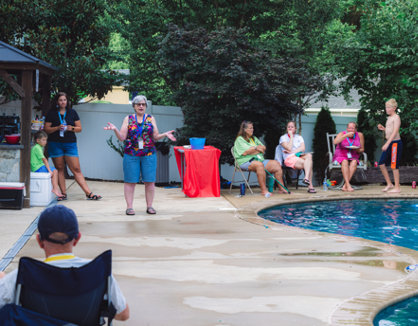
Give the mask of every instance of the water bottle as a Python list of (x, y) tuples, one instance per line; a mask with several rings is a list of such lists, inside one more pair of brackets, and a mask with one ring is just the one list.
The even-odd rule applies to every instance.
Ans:
[(274, 188), (274, 180), (272, 176), (268, 175), (267, 178), (267, 184), (268, 190), (271, 194), (273, 192)]
[(245, 187), (246, 187), (245, 183), (241, 183), (240, 186), (240, 195), (243, 196), (245, 195), (245, 189), (246, 191)]
[(62, 123), (64, 125), (64, 129), (61, 130), (61, 128), (59, 133), (60, 137), (64, 137), (64, 133), (67, 127), (66, 121), (64, 119)]
[(328, 185), (326, 179), (323, 183), (323, 190), (326, 191), (328, 190)]

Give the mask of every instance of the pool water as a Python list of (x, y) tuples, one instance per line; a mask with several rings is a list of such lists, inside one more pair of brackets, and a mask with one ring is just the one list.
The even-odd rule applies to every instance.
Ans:
[(319, 202), (299, 203), (277, 206), (264, 209), (259, 212), (259, 216), (277, 223), (320, 231), (345, 235), (383, 242), (418, 250), (418, 199), (355, 199), (353, 200), (323, 201)]
[(390, 306), (379, 313), (376, 317), (373, 324), (375, 326), (403, 326), (418, 325), (418, 297), (414, 297), (409, 299), (402, 301), (394, 305)]
[[(327, 201), (291, 204), (272, 207), (263, 210), (258, 213), (263, 218), (286, 225), (339, 234), (363, 238), (418, 250), (418, 199), (355, 199), (350, 200)], [(401, 326), (418, 325), (418, 296), (402, 301), (381, 311), (374, 320), (374, 326)]]

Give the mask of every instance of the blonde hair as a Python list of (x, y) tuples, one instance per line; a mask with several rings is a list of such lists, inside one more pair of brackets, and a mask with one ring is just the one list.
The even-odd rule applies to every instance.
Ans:
[(388, 105), (392, 107), (397, 108), (398, 105), (396, 100), (393, 98), (389, 99), (386, 103)]

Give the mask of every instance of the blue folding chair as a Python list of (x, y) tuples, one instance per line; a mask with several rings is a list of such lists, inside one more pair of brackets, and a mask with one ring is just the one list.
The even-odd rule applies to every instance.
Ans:
[(87, 264), (77, 268), (73, 267), (63, 268), (54, 266), (25, 256), (20, 259), (16, 284), (16, 294), (15, 303), (33, 311), (82, 326), (86, 325), (104, 325), (107, 318), (109, 326), (116, 312), (111, 302), (109, 294), (111, 278), (111, 265), (112, 253), (109, 249)]

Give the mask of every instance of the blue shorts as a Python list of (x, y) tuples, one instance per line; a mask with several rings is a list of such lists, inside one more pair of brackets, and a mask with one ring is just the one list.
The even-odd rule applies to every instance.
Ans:
[[(43, 166), (42, 166), (37, 170), (33, 172), (36, 172), (49, 173), (49, 172), (44, 164)], [(55, 169), (54, 167), (50, 167), (51, 171), (54, 171)]]
[(77, 143), (75, 142), (66, 143), (56, 142), (50, 141), (52, 142), (48, 142), (48, 153), (51, 158), (66, 156), (75, 157), (79, 157), (78, 152)]
[(156, 153), (153, 154), (148, 156), (135, 156), (124, 154), (123, 160), (124, 182), (127, 183), (136, 183), (140, 181), (140, 175), (143, 182), (156, 182), (157, 157)]
[[(398, 139), (400, 140), (392, 141), (386, 151), (382, 152), (381, 156), (379, 160), (378, 165), (384, 165), (389, 166), (393, 165), (392, 169), (399, 169), (400, 162), (402, 154), (403, 145), (402, 140)], [(394, 144), (397, 144), (396, 149), (394, 149)]]
[[(240, 168), (243, 170), (248, 170), (249, 167), (254, 160), (253, 159), (240, 165)], [(263, 163), (264, 167), (265, 168), (267, 164), (269, 161), (270, 160), (265, 160), (261, 163)]]

